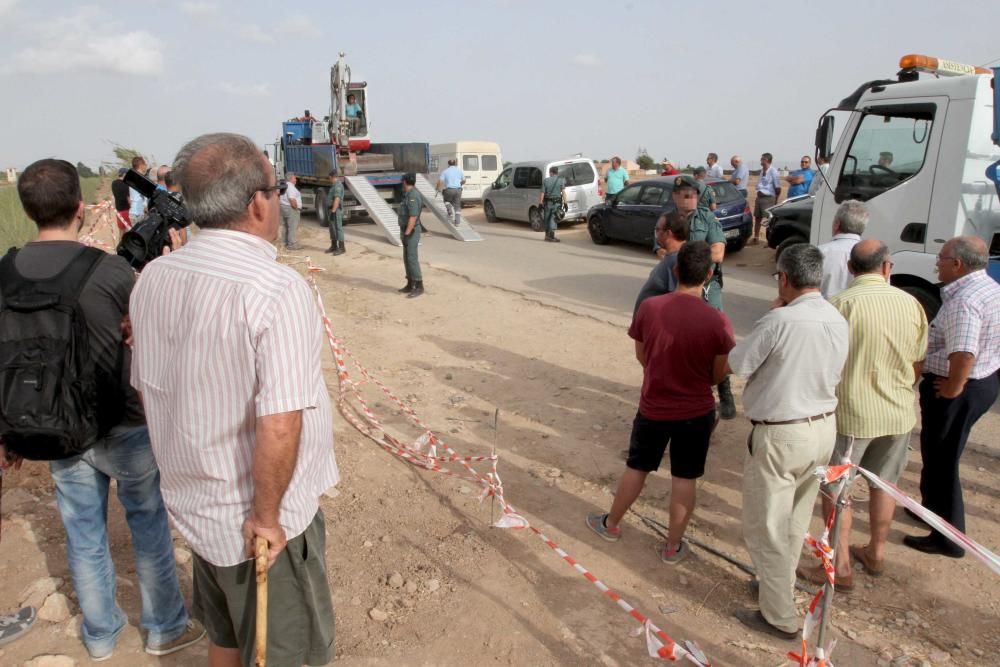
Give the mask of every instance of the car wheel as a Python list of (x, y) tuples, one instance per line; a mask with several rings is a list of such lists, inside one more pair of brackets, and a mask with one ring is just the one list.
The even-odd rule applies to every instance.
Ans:
[(604, 245), (608, 243), (610, 239), (607, 235), (600, 217), (595, 215), (588, 220), (588, 230), (592, 240), (595, 244)]
[(529, 211), (529, 220), (532, 230), (538, 232), (542, 231), (543, 225), (542, 213), (539, 207), (532, 207)]
[(738, 252), (743, 249), (748, 239), (748, 236), (742, 234), (738, 237), (728, 242), (727, 243), (726, 252), (729, 253)]
[(807, 240), (798, 236), (791, 236), (780, 242), (776, 248), (775, 259), (776, 263), (784, 250), (791, 246), (804, 243), (807, 243)]
[(914, 297), (925, 311), (928, 322), (932, 321), (940, 308), (941, 304), (940, 294), (933, 290), (922, 286), (912, 285), (904, 285), (899, 288)]
[(487, 200), (484, 205), (484, 210), (485, 216), (488, 222), (493, 223), (498, 222), (494, 207), (491, 201)]

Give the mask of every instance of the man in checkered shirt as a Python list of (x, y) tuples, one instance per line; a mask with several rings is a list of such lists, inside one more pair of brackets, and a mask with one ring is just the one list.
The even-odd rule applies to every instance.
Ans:
[[(921, 451), (923, 462), (920, 484), (923, 505), (965, 532), (965, 514), (959, 472), (959, 462), (972, 427), (997, 399), (1000, 386), (1000, 285), (987, 275), (988, 249), (984, 240), (973, 237), (956, 237), (944, 244), (937, 259), (938, 275), (944, 284), (941, 290), (943, 305), (930, 326), (927, 356), (919, 392), (922, 416)], [(906, 536), (903, 544), (922, 552), (961, 558), (965, 551), (933, 530), (926, 537)]]

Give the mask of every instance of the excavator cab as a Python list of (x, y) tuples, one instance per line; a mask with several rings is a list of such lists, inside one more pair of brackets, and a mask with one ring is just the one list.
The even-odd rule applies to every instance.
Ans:
[(356, 152), (363, 152), (370, 147), (371, 141), (368, 130), (369, 122), (367, 86), (365, 82), (349, 82), (347, 88), (345, 114), (348, 125), (349, 145), (350, 150)]

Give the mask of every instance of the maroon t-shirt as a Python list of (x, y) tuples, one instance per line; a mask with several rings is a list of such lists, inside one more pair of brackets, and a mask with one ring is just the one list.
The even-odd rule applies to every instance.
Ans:
[(646, 418), (656, 420), (684, 420), (704, 415), (715, 407), (712, 389), (712, 374), (715, 357), (729, 352), (736, 345), (729, 317), (694, 296), (676, 292), (646, 299), (642, 302), (629, 330), (629, 336), (643, 344), (647, 362), (645, 368), (639, 410)]

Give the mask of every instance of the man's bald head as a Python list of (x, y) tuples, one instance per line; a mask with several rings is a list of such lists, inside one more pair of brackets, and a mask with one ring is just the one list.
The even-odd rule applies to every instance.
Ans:
[(889, 250), (884, 243), (876, 239), (867, 239), (859, 242), (852, 248), (850, 255), (850, 267), (853, 274), (858, 275), (873, 273), (881, 273), (883, 265), (889, 260)]

